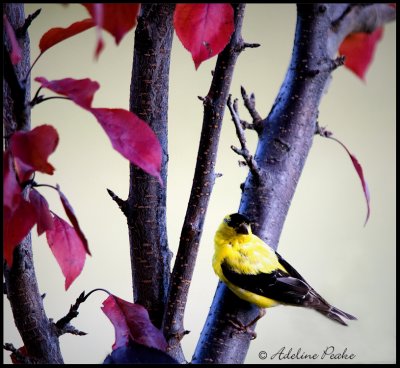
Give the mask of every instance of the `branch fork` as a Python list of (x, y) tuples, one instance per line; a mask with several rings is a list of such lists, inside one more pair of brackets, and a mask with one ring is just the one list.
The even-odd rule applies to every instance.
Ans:
[[(252, 173), (256, 178), (261, 179), (260, 169), (254, 158), (250, 153), (247, 144), (244, 131), (245, 127), (251, 125), (245, 121), (245, 125), (240, 118), (238, 110), (238, 101), (236, 98), (232, 103), (232, 97), (230, 94), (227, 101), (227, 105), (231, 114), (236, 129), (236, 133), (240, 143), (241, 147), (240, 149), (232, 145), (231, 148), (238, 155), (243, 157), (245, 163), (249, 168)], [(248, 98), (248, 97), (243, 87), (242, 88), (242, 95), (246, 95), (246, 98), (244, 97), (246, 107), (249, 106), (248, 109), (254, 120), (255, 121), (261, 121), (261, 119), (254, 107), (254, 94), (252, 99)], [(254, 127), (254, 123), (250, 126)]]

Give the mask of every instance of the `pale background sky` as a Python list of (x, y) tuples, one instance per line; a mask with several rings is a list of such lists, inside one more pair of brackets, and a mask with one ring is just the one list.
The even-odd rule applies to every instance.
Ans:
[[(371, 192), (371, 218), (365, 228), (366, 205), (359, 180), (349, 158), (341, 146), (330, 140), (316, 137), (301, 177), (281, 236), (279, 251), (330, 303), (358, 317), (349, 327), (343, 327), (310, 310), (290, 307), (275, 307), (257, 325), (258, 338), (251, 343), (246, 363), (279, 363), (278, 359), (261, 361), (257, 356), (263, 349), (269, 356), (282, 348), (320, 355), (327, 346), (334, 346), (337, 353), (355, 354), (354, 363), (395, 363), (395, 95), (396, 89), (395, 22), (387, 25), (365, 83), (343, 68), (337, 70), (320, 106), (319, 121), (344, 142), (361, 163)], [(101, 287), (127, 300), (132, 300), (128, 237), (125, 218), (106, 192), (108, 187), (122, 198), (128, 197), (129, 163), (113, 149), (102, 129), (92, 116), (71, 102), (63, 100), (52, 100), (33, 108), (32, 125), (52, 124), (60, 134), (59, 146), (49, 161), (57, 168), (53, 177), (37, 175), (37, 181), (60, 186), (74, 208), (93, 255), (87, 258), (84, 270), (68, 291), (64, 292), (64, 278), (43, 236), (33, 238), (35, 265), (41, 293), (47, 293), (44, 303), (48, 317), (57, 320), (65, 315), (80, 293)], [(202, 104), (196, 97), (207, 95), (216, 58), (205, 61), (196, 72), (190, 55), (175, 36), (171, 61), (169, 121), (168, 231), (170, 249), (176, 253), (192, 180), (202, 119)], [(242, 33), (246, 42), (261, 42), (262, 48), (245, 50), (238, 60), (231, 89), (234, 97), (240, 97), (240, 85), (255, 93), (260, 114), (265, 117), (272, 106), (287, 68), (292, 48), (295, 24), (295, 5), (247, 5)], [(190, 360), (208, 312), (218, 282), (211, 266), (214, 232), (225, 214), (237, 211), (240, 199), (240, 185), (246, 177), (247, 169), (237, 165), (238, 158), (229, 147), (238, 143), (230, 116), (226, 110), (216, 170), (224, 175), (216, 181), (208, 210), (196, 268), (190, 291), (184, 328), (191, 331), (182, 341), (186, 357)], [(133, 39), (132, 30), (116, 48), (112, 37), (104, 33), (106, 47), (98, 62), (94, 62), (95, 34), (93, 28), (48, 50), (32, 71), (32, 77), (41, 76), (51, 79), (90, 77), (102, 86), (95, 96), (93, 106), (128, 108)], [(115, 330), (100, 308), (106, 294), (98, 292), (80, 307), (80, 314), (72, 324), (89, 335), (82, 337), (65, 335), (60, 338), (65, 363), (100, 363), (111, 350)], [(25, 6), (28, 15), (41, 6), (42, 12), (30, 28), (33, 61), (37, 55), (39, 39), (49, 28), (69, 25), (88, 16), (82, 5), (30, 4)], [(4, 341), (19, 347), (22, 343), (13, 322), (8, 300), (4, 298)], [(43, 187), (40, 192), (46, 196), (53, 211), (65, 218), (57, 194)], [(290, 363), (324, 363), (339, 362), (325, 359), (313, 361), (295, 360)], [(246, 136), (252, 148), (256, 146), (256, 136), (249, 131)], [(36, 91), (38, 84), (33, 82), (31, 90)], [(11, 362), (6, 352), (4, 362)], [(241, 112), (246, 115), (241, 103)]]

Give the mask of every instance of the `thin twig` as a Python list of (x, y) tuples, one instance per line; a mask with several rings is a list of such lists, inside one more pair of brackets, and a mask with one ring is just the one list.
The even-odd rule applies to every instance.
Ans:
[(326, 129), (326, 127), (321, 127), (317, 121), (316, 123), (316, 129), (315, 134), (317, 134), (323, 137), (330, 138), (333, 134), (332, 132)]
[(30, 106), (32, 107), (41, 103), (48, 100), (55, 99), (63, 99), (70, 100), (70, 98), (69, 97), (57, 96), (46, 97), (42, 96), (35, 96), (35, 98), (30, 102)]
[(249, 97), (246, 92), (246, 91), (242, 85), (241, 87), (241, 93), (244, 103), (245, 106), (249, 112), (253, 120), (253, 129), (260, 133), (262, 128), (262, 119), (255, 106), (255, 96), (253, 92)]
[(61, 331), (68, 325), (71, 320), (79, 315), (78, 309), (81, 303), (85, 301), (87, 297), (87, 295), (85, 298), (85, 292), (83, 291), (77, 299), (74, 305), (71, 305), (70, 309), (67, 315), (63, 317), (55, 323), (55, 326)]
[(64, 328), (58, 330), (59, 336), (69, 333), (77, 336), (83, 336), (87, 335), (87, 333), (79, 330), (77, 329), (69, 323), (62, 327)]
[(227, 105), (231, 114), (236, 130), (237, 136), (241, 145), (241, 149), (231, 145), (231, 148), (234, 152), (243, 157), (247, 165), (254, 176), (256, 178), (260, 179), (261, 177), (259, 168), (254, 158), (250, 153), (247, 147), (247, 144), (243, 128), (242, 127), (240, 118), (238, 112), (237, 100), (236, 98), (232, 104), (232, 97), (230, 94), (227, 101)]
[(85, 295), (85, 291), (82, 292), (76, 300), (75, 304), (70, 307), (69, 311), (66, 316), (65, 316), (60, 319), (54, 324), (57, 329), (58, 336), (68, 333), (81, 336), (88, 334), (78, 330), (70, 324), (71, 320), (79, 315), (78, 309), (81, 303), (85, 302), (91, 294), (97, 291), (103, 291), (110, 295), (112, 294), (108, 290), (100, 288), (96, 288)]
[(238, 52), (240, 52), (246, 49), (247, 48), (257, 48), (261, 46), (259, 43), (250, 43), (242, 42), (238, 44), (235, 49)]
[(127, 205), (126, 201), (125, 201), (120, 198), (111, 190), (107, 188), (107, 191), (110, 196), (111, 197), (113, 201), (115, 201), (118, 206), (124, 214), (126, 217), (127, 215)]
[(16, 31), (16, 36), (19, 38), (24, 37), (33, 20), (39, 15), (42, 9), (40, 7), (39, 9), (34, 12), (34, 13), (29, 15), (25, 20), (24, 24), (19, 28)]
[(323, 64), (322, 65), (322, 66), (317, 69), (313, 70), (306, 70), (305, 72), (307, 76), (309, 76), (313, 77), (323, 72), (330, 73), (339, 67), (344, 65), (346, 56), (342, 55), (343, 56), (340, 56), (335, 59), (330, 59)]

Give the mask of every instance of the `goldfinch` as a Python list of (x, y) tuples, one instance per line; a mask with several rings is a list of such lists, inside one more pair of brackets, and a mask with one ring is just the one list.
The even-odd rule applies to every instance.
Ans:
[[(292, 266), (262, 240), (252, 233), (250, 220), (237, 212), (225, 217), (215, 235), (215, 251), (213, 259), (213, 267), (215, 272), (228, 287), (233, 292), (240, 298), (252, 303), (262, 308), (269, 308), (279, 304), (306, 307), (310, 308), (343, 325), (347, 325), (343, 318), (353, 320), (357, 318), (331, 305), (316, 292)], [(262, 314), (246, 327), (251, 325), (265, 314), (264, 309)]]

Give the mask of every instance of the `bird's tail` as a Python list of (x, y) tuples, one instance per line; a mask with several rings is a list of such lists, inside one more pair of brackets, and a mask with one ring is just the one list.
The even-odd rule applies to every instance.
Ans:
[(329, 318), (343, 325), (347, 326), (347, 323), (342, 319), (345, 318), (351, 320), (357, 320), (357, 318), (325, 302), (321, 305), (315, 308), (315, 310)]

